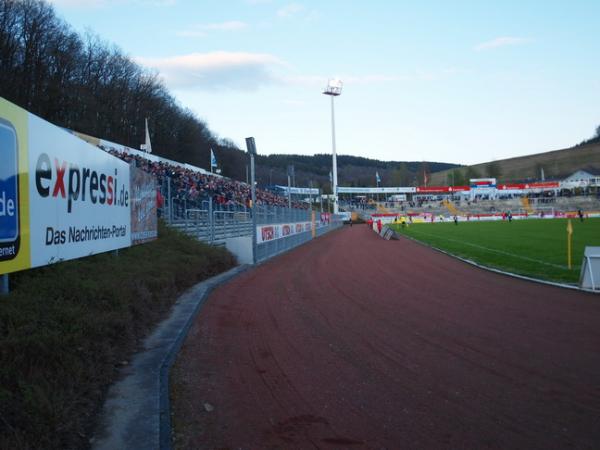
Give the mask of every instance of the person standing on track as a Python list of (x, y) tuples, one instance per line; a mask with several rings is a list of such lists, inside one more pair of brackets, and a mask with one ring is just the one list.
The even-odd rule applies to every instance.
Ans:
[(379, 233), (381, 233), (382, 229), (382, 222), (380, 218), (377, 222), (377, 228)]

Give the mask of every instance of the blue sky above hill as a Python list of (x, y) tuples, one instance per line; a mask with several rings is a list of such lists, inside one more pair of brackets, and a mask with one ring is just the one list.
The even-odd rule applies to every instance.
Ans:
[(431, 160), (469, 164), (567, 147), (591, 136), (600, 122), (600, 62), (598, 58), (600, 2), (594, 0), (548, 1), (392, 1), (351, 2), (338, 0), (293, 2), (274, 0), (53, 0), (57, 13), (79, 31), (89, 30), (114, 43), (146, 67), (156, 69), (182, 105), (191, 109), (219, 136), (229, 138), (244, 149), (244, 137), (254, 135), (260, 153), (329, 153), (331, 149), (329, 98), (320, 93), (330, 77), (340, 77), (344, 83), (343, 94), (336, 99), (337, 152), (389, 160)]

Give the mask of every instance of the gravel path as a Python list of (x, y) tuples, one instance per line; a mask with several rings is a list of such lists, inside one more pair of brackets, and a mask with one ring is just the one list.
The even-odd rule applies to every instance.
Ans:
[(273, 449), (278, 448), (471, 449), (600, 448), (600, 296), (532, 283), (481, 270), (407, 240), (384, 241), (363, 226), (353, 226), (325, 236), (247, 272), (214, 291), (191, 330), (172, 374), (173, 408), (177, 448)]

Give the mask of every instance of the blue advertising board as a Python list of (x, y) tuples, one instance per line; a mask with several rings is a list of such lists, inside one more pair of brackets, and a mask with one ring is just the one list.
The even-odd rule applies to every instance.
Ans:
[(19, 231), (19, 210), (18, 167), (18, 144), (16, 131), (8, 121), (0, 120), (0, 161), (3, 161), (0, 165), (0, 260), (8, 260), (13, 258), (18, 254)]

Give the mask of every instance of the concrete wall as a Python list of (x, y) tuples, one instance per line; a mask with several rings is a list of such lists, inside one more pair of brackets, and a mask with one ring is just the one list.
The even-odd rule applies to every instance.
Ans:
[(253, 264), (252, 245), (252, 236), (242, 236), (238, 237), (234, 237), (225, 239), (225, 245), (228, 251), (235, 255), (239, 264)]

